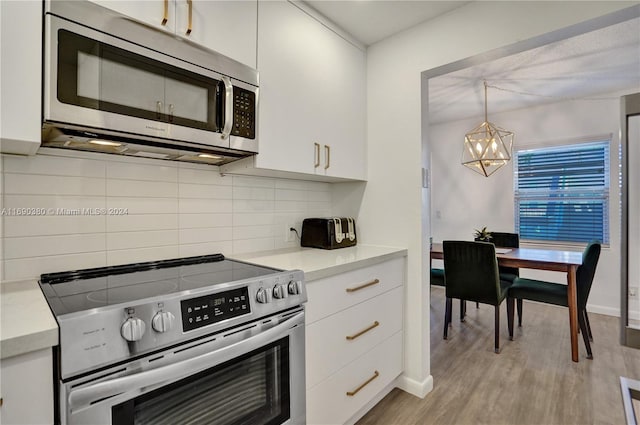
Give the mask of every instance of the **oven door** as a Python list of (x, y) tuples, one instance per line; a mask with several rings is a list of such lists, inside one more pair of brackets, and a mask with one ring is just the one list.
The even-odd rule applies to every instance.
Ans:
[(195, 341), (129, 363), (61, 384), (61, 424), (110, 424), (114, 425), (153, 424), (206, 424), (229, 425), (252, 424), (258, 425), (305, 424), (304, 317), (304, 310), (300, 310), (268, 318)]

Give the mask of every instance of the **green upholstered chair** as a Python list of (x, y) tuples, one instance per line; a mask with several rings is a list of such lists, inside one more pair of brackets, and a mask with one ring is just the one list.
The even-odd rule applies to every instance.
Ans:
[[(582, 263), (577, 269), (576, 275), (578, 314), (578, 321), (589, 359), (593, 358), (589, 339), (593, 340), (586, 310), (586, 306), (595, 273), (601, 250), (600, 242), (592, 241), (587, 246), (583, 252)], [(513, 303), (513, 298), (524, 299), (568, 307), (567, 292), (567, 285), (530, 279), (516, 278), (509, 290), (509, 295), (508, 305)], [(507, 313), (513, 315), (513, 307)], [(512, 325), (513, 319), (508, 322)], [(518, 320), (521, 322), (521, 315)]]
[[(493, 305), (495, 309), (495, 336), (494, 351), (499, 354), (499, 327), (500, 319), (499, 306), (506, 297), (508, 289), (508, 283), (500, 280), (494, 244), (485, 242), (455, 241), (444, 241), (443, 246), (445, 277), (446, 302), (445, 311), (444, 339), (447, 339), (448, 327), (451, 322), (452, 298)], [(512, 337), (513, 324), (509, 322), (510, 337)], [(513, 312), (507, 316), (513, 319)]]

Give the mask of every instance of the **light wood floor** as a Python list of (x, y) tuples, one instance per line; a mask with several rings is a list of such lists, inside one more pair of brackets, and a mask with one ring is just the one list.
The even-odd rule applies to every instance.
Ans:
[(493, 306), (481, 305), (477, 310), (474, 303), (467, 303), (467, 316), (465, 324), (459, 321), (459, 302), (454, 300), (453, 321), (448, 340), (442, 340), (444, 309), (444, 288), (431, 287), (431, 371), (434, 381), (434, 389), (422, 400), (396, 388), (359, 421), (357, 425), (464, 424), (608, 424), (625, 424), (620, 392), (619, 375), (640, 380), (640, 350), (619, 346), (619, 323), (617, 318), (589, 313), (594, 340), (592, 347), (594, 360), (587, 360), (581, 334), (579, 338), (580, 363), (571, 362), (567, 308), (524, 302), (523, 327), (515, 329), (513, 341), (509, 341), (506, 320), (506, 302), (501, 305), (501, 354), (493, 353), (494, 311)]

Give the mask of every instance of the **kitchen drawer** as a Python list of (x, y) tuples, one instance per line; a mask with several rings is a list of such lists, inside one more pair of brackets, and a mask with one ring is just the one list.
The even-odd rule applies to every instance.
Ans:
[[(321, 424), (343, 424), (349, 419), (395, 379), (402, 371), (402, 332), (398, 332), (366, 354), (358, 358), (341, 369), (328, 379), (307, 391), (307, 421), (308, 425)], [(346, 395), (348, 391), (354, 391), (377, 374), (378, 375), (353, 396)]]
[[(404, 280), (405, 258), (403, 257), (326, 278), (313, 281), (307, 284), (308, 302), (306, 308), (306, 323), (310, 324), (322, 318), (330, 315), (371, 298), (403, 284)], [(377, 282), (368, 286), (364, 285), (377, 281)]]
[[(403, 287), (397, 288), (309, 325), (306, 329), (306, 382), (307, 388), (311, 388), (326, 378), (330, 375), (402, 329), (403, 312)], [(348, 341), (347, 336), (352, 337), (369, 328), (368, 331)]]

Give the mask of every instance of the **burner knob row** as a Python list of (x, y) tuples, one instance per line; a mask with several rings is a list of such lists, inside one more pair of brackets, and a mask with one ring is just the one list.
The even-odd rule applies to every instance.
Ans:
[(291, 281), (287, 284), (276, 284), (270, 291), (262, 287), (258, 289), (256, 296), (257, 302), (264, 304), (271, 302), (272, 297), (278, 299), (283, 299), (287, 298), (289, 294), (294, 295), (300, 294), (301, 290), (301, 286), (300, 282), (296, 281)]

